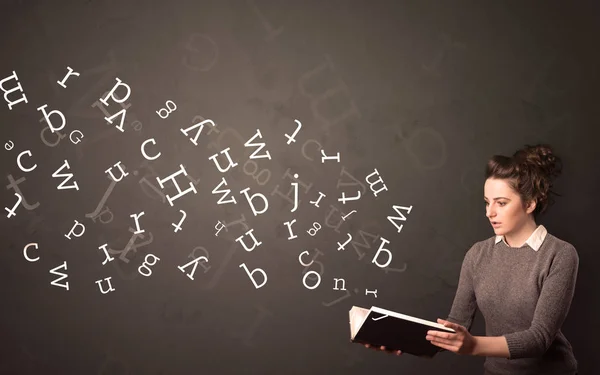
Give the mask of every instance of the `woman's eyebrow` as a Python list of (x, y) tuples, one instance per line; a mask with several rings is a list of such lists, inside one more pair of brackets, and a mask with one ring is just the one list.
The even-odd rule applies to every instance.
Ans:
[[(503, 197), (495, 197), (497, 198), (493, 198), (493, 200), (504, 199), (510, 200), (509, 198)], [(484, 200), (487, 200), (487, 197), (484, 196)]]

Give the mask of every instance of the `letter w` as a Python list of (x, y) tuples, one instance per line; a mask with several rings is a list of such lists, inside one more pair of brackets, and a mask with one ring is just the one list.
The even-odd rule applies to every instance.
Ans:
[(257, 156), (255, 155), (262, 150), (266, 145), (265, 143), (251, 143), (257, 136), (261, 138), (262, 140), (262, 136), (261, 133), (259, 129), (257, 129), (256, 134), (251, 138), (243, 145), (246, 147), (259, 147), (252, 154), (249, 158), (252, 159), (263, 158), (267, 157), (270, 161), (271, 157), (268, 150), (266, 153), (261, 155)]
[(398, 210), (401, 209), (406, 210), (409, 215), (412, 209), (412, 206), (408, 207), (393, 205), (393, 208), (399, 216), (393, 217), (395, 216), (388, 216), (387, 218), (398, 230), (398, 234), (404, 226), (396, 224), (396, 221), (406, 221), (406, 217)]
[(79, 190), (76, 180), (72, 185), (66, 187), (62, 186), (69, 181), (73, 176), (73, 174), (71, 173), (63, 174), (59, 174), (59, 173), (66, 165), (67, 169), (71, 169), (70, 168), (68, 163), (66, 159), (63, 165), (56, 171), (52, 174), (52, 177), (58, 178), (59, 177), (68, 177), (58, 186), (58, 190), (70, 189), (74, 188), (77, 190)]
[(222, 181), (218, 186), (213, 189), (212, 194), (215, 194), (224, 193), (222, 197), (219, 199), (218, 204), (232, 203), (236, 204), (236, 202), (235, 197), (232, 196), (230, 200), (226, 201), (223, 201), (229, 194), (232, 191), (229, 189), (221, 190), (217, 190), (223, 185), (227, 185), (226, 181), (224, 177), (222, 177)]
[(51, 285), (58, 286), (65, 288), (66, 288), (67, 292), (69, 289), (69, 285), (68, 281), (64, 281), (66, 282), (63, 284), (58, 283), (69, 276), (65, 273), (57, 272), (57, 269), (62, 268), (66, 271), (67, 269), (67, 265), (66, 260), (63, 264), (49, 271), (50, 273), (61, 277), (51, 282)]

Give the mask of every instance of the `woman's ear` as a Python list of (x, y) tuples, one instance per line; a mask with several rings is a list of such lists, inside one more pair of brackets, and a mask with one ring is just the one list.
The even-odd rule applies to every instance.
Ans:
[(533, 212), (535, 210), (536, 206), (536, 200), (531, 200), (533, 201), (530, 201), (526, 209), (526, 213), (529, 214)]

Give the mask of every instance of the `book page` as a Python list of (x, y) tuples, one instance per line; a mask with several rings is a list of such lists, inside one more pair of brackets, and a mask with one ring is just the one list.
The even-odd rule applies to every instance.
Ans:
[(353, 306), (349, 312), (350, 329), (351, 333), (351, 339), (355, 339), (354, 338), (365, 320), (370, 311), (369, 309), (361, 308), (357, 306)]
[(403, 314), (377, 307), (374, 306), (370, 309), (374, 312), (380, 313), (386, 315), (422, 324), (442, 330), (449, 332), (456, 332), (452, 328), (446, 327), (444, 325), (434, 322), (418, 318)]

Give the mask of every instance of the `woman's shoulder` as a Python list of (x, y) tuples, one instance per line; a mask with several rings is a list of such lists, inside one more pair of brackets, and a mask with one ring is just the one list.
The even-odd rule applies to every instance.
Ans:
[(549, 247), (553, 250), (553, 252), (559, 253), (565, 255), (569, 255), (577, 257), (577, 251), (574, 245), (547, 232), (546, 237), (544, 242), (547, 242)]
[(476, 242), (472, 245), (472, 248), (477, 249), (487, 249), (491, 248), (495, 244), (496, 236), (494, 235), (492, 236), (487, 238)]
[(469, 249), (466, 254), (466, 256), (471, 256), (476, 257), (480, 256), (487, 251), (491, 251), (495, 243), (496, 235), (493, 236), (486, 239), (475, 242)]

